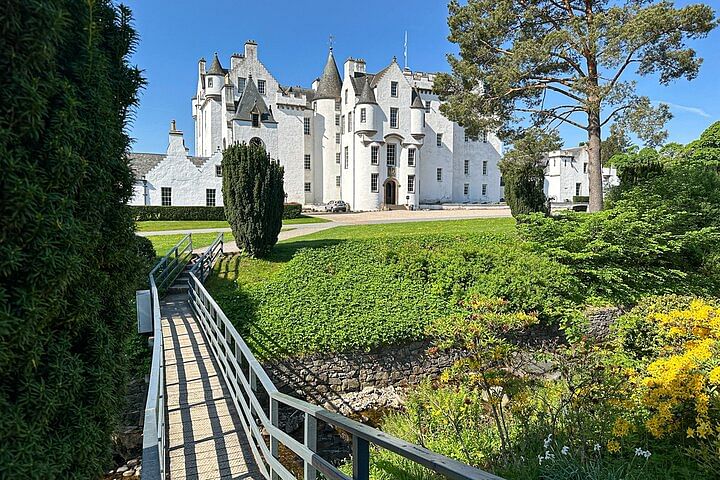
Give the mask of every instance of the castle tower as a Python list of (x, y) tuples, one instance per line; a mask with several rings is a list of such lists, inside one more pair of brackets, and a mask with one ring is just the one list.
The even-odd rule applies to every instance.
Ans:
[(336, 104), (340, 101), (341, 95), (342, 83), (331, 47), (321, 76), (318, 81), (316, 93), (313, 99), (313, 104), (315, 112), (315, 152), (316, 158), (321, 159), (322, 171), (322, 178), (318, 186), (322, 188), (321, 192), (313, 192), (317, 201), (325, 202), (340, 199), (340, 189), (336, 184), (336, 177), (341, 175), (342, 158), (340, 165), (336, 161), (336, 155), (341, 152), (341, 146), (337, 141), (337, 137), (340, 133), (340, 127), (336, 125)]

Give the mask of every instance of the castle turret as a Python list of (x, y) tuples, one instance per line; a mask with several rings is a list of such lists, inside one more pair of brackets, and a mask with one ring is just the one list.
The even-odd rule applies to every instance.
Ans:
[(340, 133), (340, 127), (336, 125), (336, 102), (340, 102), (342, 83), (331, 47), (322, 74), (319, 79), (313, 101), (315, 113), (315, 146), (314, 150), (317, 158), (322, 158), (322, 177), (321, 181), (322, 189), (321, 197), (317, 188), (314, 193), (316, 201), (326, 202), (340, 198), (340, 190), (335, 181), (336, 177), (341, 175), (341, 166), (336, 161), (336, 154), (340, 153), (341, 146), (336, 142), (336, 137)]
[(376, 110), (379, 109), (373, 89), (370, 84), (370, 81), (366, 79), (359, 98), (357, 104), (355, 116), (357, 120), (356, 127), (356, 132), (372, 135), (378, 130), (375, 122), (376, 116)]
[(205, 86), (206, 90), (206, 95), (216, 95), (220, 97), (224, 82), (225, 73), (219, 61), (217, 53), (215, 53), (213, 61), (209, 69), (206, 74), (206, 82)]
[(411, 115), (411, 123), (410, 134), (416, 137), (424, 137), (425, 115), (425, 109), (421, 97), (415, 88), (412, 92)]

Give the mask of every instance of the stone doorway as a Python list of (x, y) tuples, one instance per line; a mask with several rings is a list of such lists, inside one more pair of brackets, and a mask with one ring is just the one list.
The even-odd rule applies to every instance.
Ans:
[(386, 206), (393, 205), (397, 205), (397, 182), (394, 180), (388, 179), (385, 184), (384, 189), (384, 203)]

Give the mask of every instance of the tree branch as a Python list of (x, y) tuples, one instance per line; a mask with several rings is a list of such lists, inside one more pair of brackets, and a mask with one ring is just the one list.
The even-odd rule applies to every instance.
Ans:
[(575, 112), (567, 112), (561, 115), (556, 114), (548, 110), (526, 109), (520, 108), (516, 108), (517, 111), (535, 114), (547, 115), (551, 117), (559, 120), (563, 123), (568, 123), (579, 128), (586, 131), (588, 127), (580, 124), (574, 121), (567, 118), (570, 114)]
[(626, 105), (619, 107), (612, 112), (610, 114), (605, 120), (600, 123), (600, 127), (601, 127), (608, 123), (615, 115), (623, 110), (624, 110), (631, 107), (631, 105)]

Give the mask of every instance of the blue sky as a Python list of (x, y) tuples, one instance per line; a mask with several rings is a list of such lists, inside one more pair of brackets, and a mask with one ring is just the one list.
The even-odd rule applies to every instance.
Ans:
[[(257, 40), (259, 57), (281, 84), (309, 86), (322, 70), (327, 53), (329, 36), (334, 35), (334, 51), (341, 70), (343, 60), (349, 56), (364, 58), (369, 72), (377, 71), (387, 65), (395, 54), (402, 66), (404, 31), (408, 32), (408, 65), (415, 71), (449, 71), (445, 54), (457, 52), (457, 48), (447, 40), (447, 7), (444, 1), (416, 0), (366, 0), (362, 2), (315, 1), (307, 2), (270, 1), (260, 2), (217, 0), (213, 2), (182, 0), (124, 0), (133, 11), (141, 42), (131, 62), (144, 70), (148, 85), (144, 91), (130, 133), (135, 140), (133, 151), (164, 152), (167, 147), (167, 132), (172, 118), (185, 133), (186, 145), (194, 152), (190, 98), (195, 94), (197, 61), (202, 56), (209, 61), (216, 51), (225, 67), (232, 52), (242, 52), (246, 39)], [(659, 85), (652, 76), (639, 79), (639, 92), (654, 100), (669, 103), (675, 116), (668, 126), (671, 141), (686, 143), (696, 138), (711, 123), (720, 119), (720, 29), (716, 29), (709, 37), (693, 44), (704, 61), (699, 77), (691, 82), (679, 80), (666, 87)], [(566, 145), (573, 146), (585, 139), (582, 130), (564, 126), (560, 131)], [(720, 0), (706, 2), (720, 13)], [(677, 6), (692, 2), (678, 1)]]

